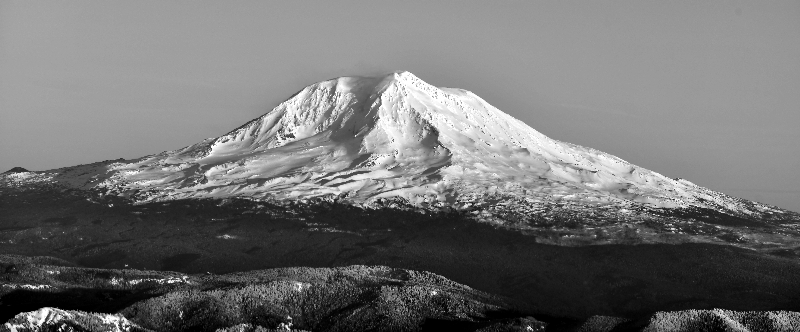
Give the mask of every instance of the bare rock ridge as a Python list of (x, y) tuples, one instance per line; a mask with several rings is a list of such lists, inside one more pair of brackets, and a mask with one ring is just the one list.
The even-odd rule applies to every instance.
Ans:
[(262, 116), (220, 137), (207, 139), (187, 147), (131, 160), (102, 162), (41, 172), (7, 174), (0, 180), (11, 187), (39, 181), (98, 191), (104, 195), (124, 196), (140, 202), (195, 198), (220, 198), (239, 197), (260, 200), (290, 200), (320, 198), (370, 206), (379, 206), (398, 203), (425, 209), (451, 209), (470, 212), (476, 219), (521, 227), (552, 226), (559, 220), (593, 220), (599, 225), (609, 221), (637, 221), (663, 218), (670, 211), (699, 211), (760, 220), (799, 220), (798, 214), (772, 206), (736, 198), (698, 186), (686, 180), (669, 178), (597, 150), (551, 139), (496, 108), (468, 90), (432, 87), (409, 72), (400, 71), (379, 77), (341, 77), (310, 85)]

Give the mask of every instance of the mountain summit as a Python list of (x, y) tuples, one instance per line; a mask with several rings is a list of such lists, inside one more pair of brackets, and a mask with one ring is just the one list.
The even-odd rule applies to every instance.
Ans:
[(732, 197), (698, 186), (686, 180), (672, 179), (597, 150), (551, 139), (466, 90), (433, 87), (405, 70), (378, 77), (342, 77), (311, 84), (267, 113), (220, 137), (207, 139), (190, 146), (133, 160), (104, 162), (37, 173), (18, 173), (6, 176), (28, 180), (42, 178), (75, 188), (98, 190), (104, 195), (124, 196), (140, 202), (195, 198), (219, 198), (238, 197), (274, 201), (319, 198), (365, 205), (398, 204), (419, 208), (466, 211), (479, 219), (523, 227), (562, 224), (577, 221), (599, 225), (612, 220), (636, 222), (660, 218), (677, 211), (681, 213), (720, 214), (737, 218), (765, 220), (797, 219), (797, 214), (771, 206)]

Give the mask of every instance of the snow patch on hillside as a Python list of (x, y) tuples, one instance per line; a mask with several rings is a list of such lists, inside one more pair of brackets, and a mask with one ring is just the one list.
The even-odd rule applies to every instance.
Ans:
[(145, 330), (130, 322), (120, 314), (108, 314), (90, 313), (78, 311), (71, 311), (54, 308), (46, 307), (35, 311), (20, 313), (3, 325), (4, 329), (11, 332), (34, 331), (40, 331), (49, 330), (54, 327), (59, 326), (66, 328), (81, 330), (85, 330), (119, 332), (125, 332), (135, 330)]

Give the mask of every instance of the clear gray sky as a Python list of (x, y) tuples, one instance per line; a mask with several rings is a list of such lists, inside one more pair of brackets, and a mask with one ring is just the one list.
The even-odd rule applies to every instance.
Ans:
[(388, 1), (0, 1), (0, 171), (19, 166), (36, 171), (122, 157), (131, 158), (178, 148), (224, 133), (264, 113), (306, 85), (336, 76), (381, 74), (394, 70), (407, 70), (433, 85), (468, 89), (550, 137), (598, 149), (671, 177), (681, 177), (715, 190), (800, 211), (800, 1)]

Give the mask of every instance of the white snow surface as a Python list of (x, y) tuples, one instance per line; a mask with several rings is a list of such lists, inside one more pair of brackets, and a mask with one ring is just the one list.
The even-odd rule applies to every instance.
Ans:
[(104, 331), (109, 331), (122, 332), (141, 329), (121, 315), (117, 314), (103, 314), (64, 310), (56, 308), (46, 307), (35, 311), (20, 313), (3, 325), (3, 330), (14, 332), (19, 331), (42, 331), (57, 327), (60, 323), (67, 322), (71, 322), (80, 325), (80, 321), (93, 323), (97, 326), (102, 326)]
[(18, 289), (39, 290), (48, 289), (53, 287), (49, 285), (40, 285), (20, 284), (4, 284), (1, 286), (5, 288)]
[(700, 187), (686, 180), (672, 179), (597, 150), (551, 139), (466, 90), (433, 87), (408, 72), (400, 71), (379, 77), (341, 77), (310, 85), (267, 113), (220, 137), (207, 139), (187, 147), (127, 161), (103, 162), (29, 174), (21, 173), (9, 175), (6, 182), (47, 179), (82, 189), (99, 189), (109, 194), (128, 196), (138, 201), (155, 201), (188, 198), (248, 197), (255, 199), (291, 199), (338, 196), (353, 202), (370, 203), (382, 198), (398, 198), (412, 205), (463, 207), (479, 205), (489, 196), (515, 197), (536, 204), (546, 201), (556, 201), (585, 206), (613, 205), (626, 206), (632, 204), (660, 208), (697, 206), (748, 215), (779, 211), (770, 206), (738, 199)]

